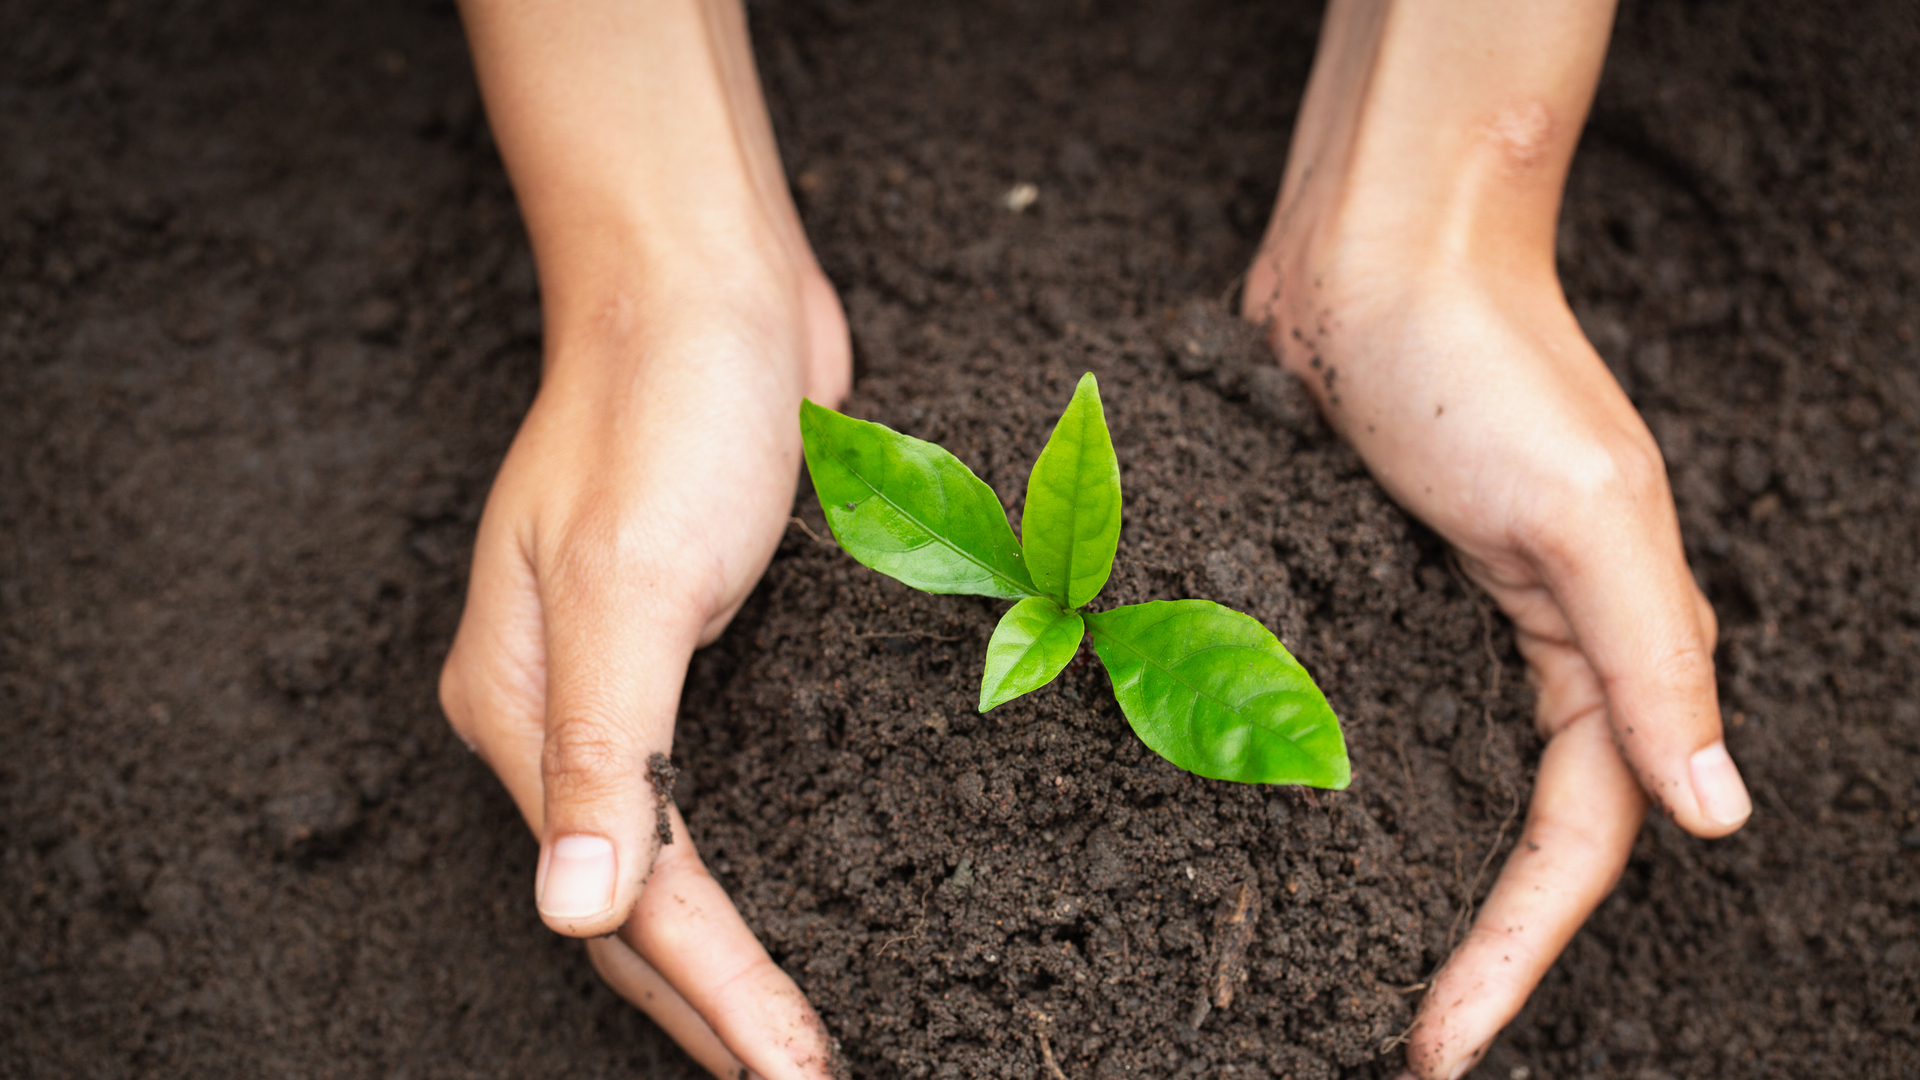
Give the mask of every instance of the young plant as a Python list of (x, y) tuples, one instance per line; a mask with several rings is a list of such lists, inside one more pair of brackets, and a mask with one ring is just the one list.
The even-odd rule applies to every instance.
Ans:
[(1084, 637), (1090, 637), (1124, 715), (1145, 745), (1180, 768), (1211, 778), (1242, 782), (1345, 788), (1350, 767), (1338, 722), (1317, 685), (1270, 631), (1249, 616), (1205, 600), (1156, 601), (1093, 612), (1085, 610), (1107, 582), (1116, 553), (1123, 514), (1119, 470), (1093, 374), (1084, 376), (1030, 473), (1018, 541), (996, 494), (952, 454), (938, 446), (803, 400), (800, 416), (807, 464), (829, 525), (839, 545), (859, 562), (923, 591), (1016, 599), (988, 643), (979, 703), (982, 713), (1050, 682), (1074, 658)]

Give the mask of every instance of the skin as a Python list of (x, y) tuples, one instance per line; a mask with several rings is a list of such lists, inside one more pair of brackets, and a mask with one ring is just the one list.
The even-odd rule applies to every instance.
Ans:
[(1723, 744), (1712, 662), (1717, 623), (1686, 565), (1663, 461), (1649, 431), (1580, 331), (1556, 278), (1553, 236), (1566, 174), (1597, 80), (1614, 11), (1610, 0), (1541, 4), (1501, 0), (1455, 0), (1446, 5), (1338, 0), (1330, 6), (1274, 217), (1249, 276), (1242, 313), (1264, 324), (1279, 361), (1302, 378), (1390, 495), (1451, 542), (1468, 572), (1508, 614), (1537, 692), (1536, 725), (1547, 742), (1524, 832), (1464, 942), (1431, 984), (1410, 1037), (1406, 1060), (1412, 1076), (1450, 1079), (1471, 1068), (1619, 876), (1650, 801), (1692, 834), (1716, 838), (1741, 827), (1752, 805)]
[[(499, 473), (479, 530), (467, 606), (441, 681), (442, 703), (455, 729), (497, 771), (542, 845), (535, 901), (555, 931), (585, 938), (597, 971), (718, 1077), (830, 1076), (834, 1047), (796, 986), (770, 959), (702, 863), (676, 809), (666, 808), (672, 844), (659, 843), (647, 757), (668, 752), (690, 654), (719, 634), (762, 574), (784, 529), (801, 459), (798, 401), (839, 402), (851, 376), (846, 320), (806, 241), (784, 181), (737, 1), (463, 0), (462, 10), (493, 129), (520, 201), (539, 269), (546, 329), (543, 386)], [(1244, 314), (1266, 324), (1280, 362), (1303, 377), (1391, 494), (1454, 543), (1469, 571), (1510, 616), (1540, 692), (1537, 721), (1548, 741), (1525, 831), (1468, 938), (1429, 990), (1409, 1045), (1408, 1067), (1422, 1077), (1454, 1077), (1476, 1061), (1618, 875), (1651, 795), (1686, 829), (1710, 837), (1737, 829), (1750, 807), (1720, 740), (1712, 671), (1713, 617), (1687, 571), (1658, 448), (1575, 324), (1554, 276), (1552, 234), (1566, 171), (1604, 53), (1611, 4), (1460, 0), (1444, 5), (1338, 0), (1331, 5), (1274, 221), (1249, 275)]]
[[(491, 122), (522, 208), (538, 266), (547, 328), (542, 388), (498, 475), (479, 528), (468, 601), (440, 686), (450, 722), (499, 775), (542, 844), (535, 899), (553, 930), (585, 938), (601, 974), (716, 1075), (791, 1080), (829, 1076), (830, 1042), (797, 987), (773, 964), (700, 860), (676, 811), (670, 811), (671, 845), (656, 840), (655, 794), (644, 777), (649, 754), (670, 752), (680, 690), (692, 652), (718, 635), (758, 580), (785, 528), (802, 454), (796, 416), (802, 395), (830, 404), (844, 398), (851, 370), (845, 319), (804, 238), (784, 181), (737, 4), (471, 1), (462, 10)], [(602, 849), (609, 889), (567, 889), (555, 884), (570, 845)]]

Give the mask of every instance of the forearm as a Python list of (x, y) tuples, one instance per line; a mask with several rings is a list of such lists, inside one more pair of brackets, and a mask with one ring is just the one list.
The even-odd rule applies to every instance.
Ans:
[(1346, 239), (1395, 253), (1396, 257), (1502, 264), (1524, 273), (1552, 272), (1553, 234), (1564, 181), (1601, 69), (1614, 10), (1614, 0), (1578, 0), (1545, 4), (1524, 0), (1332, 0), (1295, 134), (1274, 227), (1345, 233)]
[(550, 361), (584, 352), (577, 339), (623, 335), (632, 312), (732, 288), (778, 288), (770, 279), (815, 269), (787, 192), (752, 61), (742, 10), (736, 0), (688, 0), (639, 4), (610, 0), (547, 4), (529, 0), (462, 0), (462, 11), (490, 120), (527, 223), (541, 277)]

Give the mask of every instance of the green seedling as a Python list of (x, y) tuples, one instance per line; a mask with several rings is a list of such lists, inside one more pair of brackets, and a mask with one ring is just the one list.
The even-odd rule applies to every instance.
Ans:
[(808, 468), (835, 539), (856, 561), (923, 591), (1017, 599), (989, 640), (979, 702), (982, 713), (1047, 684), (1073, 659), (1086, 637), (1109, 674), (1121, 710), (1143, 743), (1175, 765), (1204, 777), (1240, 782), (1345, 788), (1350, 766), (1338, 722), (1315, 682), (1269, 630), (1249, 616), (1205, 600), (1157, 601), (1097, 611), (1085, 610), (1110, 578), (1123, 518), (1119, 469), (1093, 374), (1084, 376), (1030, 473), (1018, 541), (994, 491), (944, 448), (803, 400), (800, 417)]

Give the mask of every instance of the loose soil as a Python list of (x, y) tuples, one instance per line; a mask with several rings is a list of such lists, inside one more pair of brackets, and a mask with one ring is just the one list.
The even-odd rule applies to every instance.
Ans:
[[(849, 411), (943, 443), (1012, 496), (1082, 370), (1101, 375), (1127, 494), (1127, 530), (1106, 603), (1207, 595), (1260, 617), (1314, 670), (1346, 724), (1356, 780), (1344, 794), (1231, 786), (1180, 774), (1136, 743), (1095, 663), (983, 718), (971, 706), (995, 602), (913, 594), (795, 527), (734, 627), (694, 663), (679, 733), (675, 795), (702, 850), (775, 955), (814, 999), (859, 1077), (1375, 1077), (1516, 832), (1539, 748), (1511, 635), (1431, 534), (1393, 507), (1241, 325), (1221, 314), (1270, 209), (1319, 14), (1311, 3), (889, 5), (829, 0), (753, 8), (762, 65), (806, 223), (852, 315), (859, 373)], [(0, 1075), (17, 1076), (694, 1076), (688, 1059), (595, 980), (578, 946), (543, 931), (529, 901), (535, 847), (491, 776), (444, 728), (433, 697), (485, 488), (536, 385), (540, 326), (533, 271), (448, 4), (80, 6), (26, 0), (0, 12), (0, 940)], [(1476, 1075), (1506, 1077), (1920, 1076), (1920, 212), (1910, 4), (1629, 4), (1568, 192), (1559, 261), (1576, 310), (1667, 452), (1690, 558), (1722, 621), (1719, 667), (1729, 742), (1756, 794), (1753, 823), (1715, 844), (1651, 819), (1622, 880)], [(1041, 193), (1022, 214), (1001, 202), (1016, 181)], [(824, 536), (817, 504), (803, 491), (795, 515)]]

